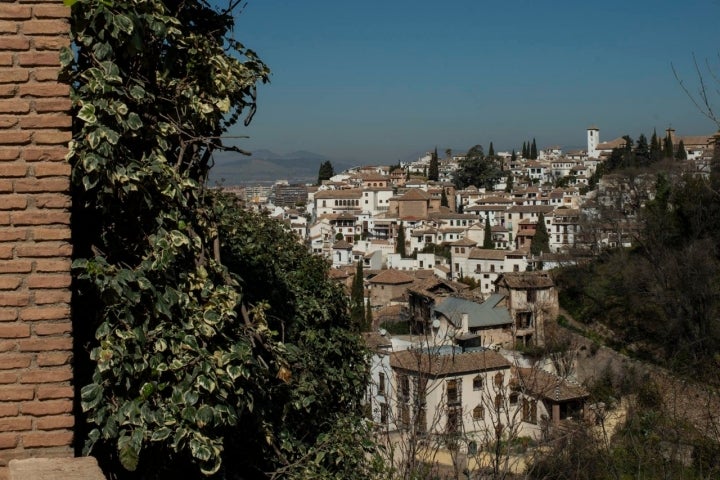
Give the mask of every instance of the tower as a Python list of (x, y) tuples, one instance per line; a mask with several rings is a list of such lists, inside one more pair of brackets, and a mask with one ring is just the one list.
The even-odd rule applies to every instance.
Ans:
[(597, 147), (600, 142), (599, 137), (599, 128), (594, 126), (590, 126), (587, 130), (587, 154), (589, 158), (598, 158), (599, 154)]

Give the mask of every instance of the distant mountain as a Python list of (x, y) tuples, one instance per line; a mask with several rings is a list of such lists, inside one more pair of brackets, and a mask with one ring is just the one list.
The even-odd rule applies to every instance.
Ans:
[(354, 165), (353, 161), (345, 159), (333, 159), (317, 153), (305, 151), (297, 151), (284, 154), (280, 154), (264, 149), (257, 149), (249, 157), (235, 152), (220, 152), (215, 155), (215, 166), (211, 169), (210, 178), (211, 184), (220, 183), (224, 185), (234, 185), (252, 183), (269, 182), (281, 179), (287, 180), (292, 183), (299, 183), (314, 182), (317, 178), (319, 167), (322, 162), (330, 160), (337, 173)]

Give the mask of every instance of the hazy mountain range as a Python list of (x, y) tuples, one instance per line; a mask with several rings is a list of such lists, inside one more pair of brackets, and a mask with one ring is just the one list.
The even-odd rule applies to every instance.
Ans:
[(337, 173), (358, 164), (353, 159), (337, 159), (306, 151), (297, 151), (284, 154), (279, 154), (269, 150), (262, 149), (253, 151), (251, 155), (247, 156), (234, 152), (220, 152), (215, 154), (215, 166), (211, 169), (210, 180), (211, 184), (235, 185), (251, 183), (269, 182), (281, 179), (294, 183), (314, 182), (317, 178), (319, 168), (321, 163), (330, 160)]

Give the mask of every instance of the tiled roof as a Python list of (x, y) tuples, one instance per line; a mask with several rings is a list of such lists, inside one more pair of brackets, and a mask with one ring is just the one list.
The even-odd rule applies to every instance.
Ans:
[(362, 191), (359, 189), (344, 189), (342, 190), (330, 190), (320, 191), (315, 194), (315, 199), (346, 199), (351, 198), (353, 199), (362, 197)]
[(452, 246), (467, 246), (472, 247), (477, 245), (477, 242), (473, 241), (468, 238), (463, 238), (459, 240), (458, 240), (449, 244)]
[(546, 288), (553, 287), (554, 285), (553, 281), (547, 272), (508, 272), (501, 275), (496, 281), (496, 283), (508, 286), (510, 288), (520, 289), (535, 288)]
[(413, 282), (414, 278), (403, 272), (396, 269), (386, 269), (388, 270), (383, 270), (377, 275), (372, 278), (369, 282), (375, 284), (381, 284), (396, 285)]
[(334, 249), (351, 250), (353, 246), (351, 244), (344, 240), (339, 240), (331, 247)]
[(406, 350), (390, 354), (390, 363), (392, 368), (412, 372), (421, 373), (436, 377), (501, 369), (510, 369), (510, 363), (500, 354), (491, 350), (486, 350), (479, 352), (474, 352), (451, 354), (434, 354), (418, 350)]
[(401, 201), (413, 201), (422, 200), (424, 201), (430, 198), (428, 194), (422, 190), (418, 189), (409, 189), (406, 193), (397, 199)]
[(518, 385), (522, 390), (532, 395), (555, 402), (560, 402), (581, 399), (588, 397), (589, 393), (583, 386), (540, 369), (534, 368), (516, 368), (515, 372)]
[(473, 248), (469, 253), (469, 259), (484, 260), (504, 260), (506, 256), (507, 252), (504, 250), (487, 249), (479, 248)]

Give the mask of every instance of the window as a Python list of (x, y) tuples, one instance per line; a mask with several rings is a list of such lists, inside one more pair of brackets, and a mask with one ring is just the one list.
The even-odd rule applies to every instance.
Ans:
[(387, 424), (388, 420), (388, 408), (387, 404), (383, 403), (380, 403), (380, 423), (383, 424)]
[(536, 301), (536, 290), (530, 289), (526, 291), (526, 301), (528, 302), (532, 302)]
[(460, 402), (460, 395), (459, 382), (456, 380), (448, 380), (446, 386), (447, 401), (448, 405), (459, 404)]
[(475, 391), (482, 390), (484, 382), (483, 381), (483, 377), (479, 375), (478, 375), (473, 378), (473, 390)]
[(400, 375), (399, 378), (400, 390), (400, 394), (401, 398), (408, 400), (410, 396), (410, 386), (409, 377), (406, 375)]
[(400, 425), (398, 425), (402, 428), (408, 428), (410, 425), (410, 414), (409, 405), (405, 403), (401, 403), (399, 406), (399, 415)]
[(473, 416), (473, 420), (483, 420), (484, 418), (484, 407), (481, 405), (477, 405), (473, 410), (472, 414)]
[(446, 433), (451, 434), (458, 433), (460, 425), (461, 415), (461, 408), (452, 408), (448, 410), (448, 415), (446, 427)]
[(379, 373), (378, 388), (378, 393), (382, 395), (385, 395), (385, 391), (386, 387), (385, 382), (385, 374), (381, 372)]
[(510, 405), (517, 405), (519, 398), (519, 393), (515, 392), (512, 392), (509, 396), (509, 401)]
[(494, 380), (495, 386), (499, 387), (503, 385), (504, 375), (502, 372), (497, 372), (494, 377)]
[(495, 272), (495, 266), (496, 265), (492, 264), (490, 266), (490, 272), (493, 273)]

